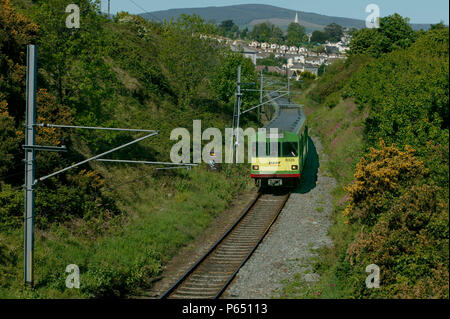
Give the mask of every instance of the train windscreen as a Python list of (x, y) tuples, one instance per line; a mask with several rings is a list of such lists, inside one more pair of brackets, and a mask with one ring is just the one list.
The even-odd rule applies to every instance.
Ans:
[(298, 143), (296, 142), (283, 142), (282, 149), (282, 157), (297, 157), (298, 155)]

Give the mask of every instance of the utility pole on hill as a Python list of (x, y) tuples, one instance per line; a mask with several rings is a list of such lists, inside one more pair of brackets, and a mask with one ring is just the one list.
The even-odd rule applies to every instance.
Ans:
[[(32, 287), (34, 282), (33, 269), (34, 235), (34, 203), (35, 195), (34, 191), (38, 183), (59, 174), (94, 160), (106, 162), (117, 162), (137, 164), (164, 165), (170, 165), (160, 169), (174, 169), (185, 168), (189, 169), (197, 164), (172, 163), (168, 162), (159, 162), (124, 160), (105, 159), (104, 156), (159, 134), (156, 130), (121, 128), (97, 127), (63, 125), (42, 123), (36, 123), (36, 102), (37, 80), (37, 46), (28, 44), (27, 49), (26, 95), (26, 110), (25, 145), (23, 145), (25, 152), (25, 169), (24, 186), (25, 190), (24, 215), (24, 279), (25, 285)], [(43, 127), (73, 129), (104, 130), (111, 131), (121, 131), (145, 133), (146, 135), (94, 156), (42, 177), (35, 179), (35, 151), (43, 151), (64, 152), (68, 149), (64, 146), (43, 146), (35, 144), (35, 127)]]
[(110, 0), (108, 0), (108, 19), (112, 18), (110, 16)]
[(239, 64), (238, 68), (237, 77), (237, 86), (236, 101), (237, 99), (236, 108), (236, 130), (235, 137), (236, 135), (235, 148), (235, 155), (236, 165), (238, 165), (238, 157), (239, 137), (239, 131), (240, 117), (241, 97), (242, 96), (241, 89), (241, 67)]
[[(262, 104), (263, 100), (263, 70), (261, 70), (260, 77), (260, 104)], [(259, 107), (258, 109), (258, 123), (262, 122), (261, 121), (261, 111)]]
[(31, 286), (33, 285), (33, 271), (32, 266), (33, 262), (34, 240), (34, 181), (35, 169), (34, 165), (35, 159), (35, 149), (34, 151), (35, 135), (36, 107), (36, 88), (37, 60), (36, 58), (37, 50), (35, 45), (29, 45), (27, 48), (27, 59), (26, 88), (27, 92), (26, 99), (26, 125), (25, 144), (30, 147), (25, 149), (25, 193), (24, 248), (24, 274), (25, 282)]

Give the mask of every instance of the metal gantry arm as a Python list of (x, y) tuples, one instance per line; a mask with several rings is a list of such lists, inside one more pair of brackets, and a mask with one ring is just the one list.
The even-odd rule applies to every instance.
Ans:
[(145, 161), (125, 160), (105, 159), (97, 159), (97, 161), (106, 162), (128, 163), (137, 164), (144, 164), (161, 165), (165, 165), (184, 166), (198, 166), (198, 164), (184, 163), (179, 163), (163, 162)]
[(139, 129), (119, 128), (98, 127), (82, 126), (61, 125), (52, 124), (44, 123), (38, 123), (40, 124), (35, 124), (36, 127), (41, 127), (60, 128), (81, 129), (101, 130), (118, 131), (139, 132), (144, 132), (153, 133), (158, 131), (153, 130)]
[(289, 94), (287, 93), (283, 93), (285, 94), (279, 95), (279, 96), (267, 101), (260, 104), (244, 111), (240, 113), (241, 115), (263, 105), (267, 104), (267, 103), (275, 101), (275, 100), (287, 95)]
[(40, 178), (35, 181), (35, 183), (39, 181), (42, 181), (66, 171), (81, 165), (91, 161), (102, 157), (113, 152), (131, 145), (141, 141), (148, 138), (159, 134), (158, 132), (154, 132), (130, 142), (122, 145), (100, 154), (87, 159), (83, 161), (77, 163), (65, 168), (53, 173), (46, 176)]
[(107, 159), (96, 159), (96, 161), (105, 162), (127, 163), (134, 164), (139, 164), (160, 165), (167, 165), (170, 167), (159, 168), (155, 168), (158, 170), (175, 169), (186, 168), (189, 170), (193, 167), (198, 166), (198, 164), (184, 163), (161, 162), (149, 161), (124, 160)]

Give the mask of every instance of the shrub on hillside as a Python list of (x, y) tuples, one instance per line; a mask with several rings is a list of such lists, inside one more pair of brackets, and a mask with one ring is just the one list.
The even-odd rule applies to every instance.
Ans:
[[(403, 152), (394, 146), (387, 147), (382, 141), (379, 149), (371, 149), (370, 153), (361, 160), (355, 172), (355, 182), (347, 188), (349, 199), (348, 205), (344, 212), (350, 223), (362, 226), (355, 239), (348, 247), (344, 264), (349, 264), (350, 281), (353, 287), (355, 296), (363, 297), (404, 298), (448, 298), (449, 261), (448, 254), (449, 236), (448, 217), (448, 203), (438, 186), (426, 183), (428, 172), (423, 162), (416, 158), (413, 149), (407, 146)], [(365, 266), (375, 264), (380, 267), (381, 277), (380, 289), (366, 289), (365, 284)]]

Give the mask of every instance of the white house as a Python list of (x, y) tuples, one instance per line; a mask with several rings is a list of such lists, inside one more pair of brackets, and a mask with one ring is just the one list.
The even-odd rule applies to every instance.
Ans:
[(290, 68), (294, 65), (294, 58), (288, 58), (287, 61), (287, 67)]
[(291, 46), (289, 49), (290, 52), (294, 53), (298, 52), (298, 47), (295, 46)]
[(297, 63), (305, 63), (305, 55), (299, 55), (294, 57), (294, 62)]
[(263, 50), (267, 50), (270, 46), (270, 44), (266, 42), (265, 42), (261, 44), (261, 47)]
[(257, 53), (257, 51), (247, 48), (242, 48), (241, 46), (237, 46), (231, 45), (230, 47), (233, 52), (239, 52), (245, 57), (250, 59), (254, 65), (256, 65)]

